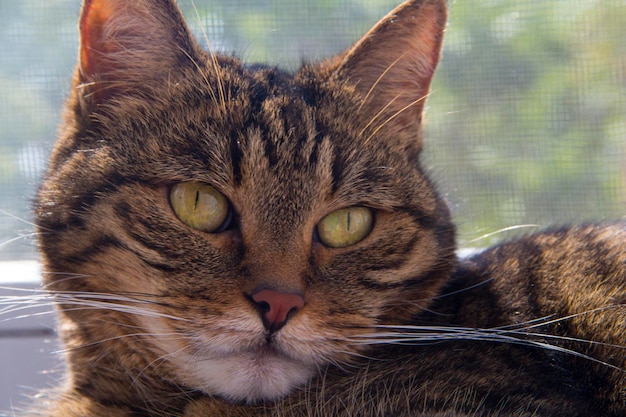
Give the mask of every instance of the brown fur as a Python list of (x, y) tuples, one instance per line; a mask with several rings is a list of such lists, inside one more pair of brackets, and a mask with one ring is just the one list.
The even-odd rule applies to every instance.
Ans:
[[(174, 3), (169, 0), (86, 0), (80, 19), (80, 59), (62, 131), (35, 206), (47, 288), (57, 298), (61, 337), (67, 350), (68, 378), (66, 385), (33, 413), (50, 416), (341, 416), (620, 416), (625, 412), (626, 226), (619, 224), (549, 231), (497, 247), (456, 266), (453, 228), (446, 206), (419, 165), (421, 114), (440, 51), (445, 21), (445, 0), (409, 0), (383, 19), (350, 50), (317, 66), (305, 66), (292, 75), (270, 67), (251, 69), (235, 58), (206, 53), (197, 47)], [(167, 198), (170, 186), (188, 180), (210, 184), (228, 198), (234, 214), (232, 225), (217, 234), (192, 229), (176, 217)], [(327, 248), (314, 236), (317, 223), (332, 211), (357, 205), (375, 210), (375, 227), (364, 240), (344, 248)], [(279, 331), (269, 334), (250, 296), (258, 287), (302, 295), (306, 303)], [(206, 371), (225, 350), (238, 351), (249, 366), (228, 358), (226, 370)], [(404, 343), (360, 343), (375, 338), (397, 339), (403, 329), (415, 335)], [(429, 326), (436, 335), (425, 339), (416, 328), (387, 328), (379, 326)], [(250, 389), (242, 394), (231, 381), (239, 372)], [(270, 386), (284, 379), (285, 387)]]

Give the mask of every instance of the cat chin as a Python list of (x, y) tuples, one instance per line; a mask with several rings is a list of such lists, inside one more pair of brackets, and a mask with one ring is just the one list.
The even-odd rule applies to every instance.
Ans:
[(226, 357), (197, 362), (191, 373), (191, 377), (194, 381), (193, 385), (197, 388), (212, 395), (217, 395), (235, 402), (258, 403), (268, 401), (273, 401), (283, 398), (295, 389), (304, 385), (311, 379), (317, 369), (314, 365), (293, 360), (281, 354), (270, 348), (235, 354)]
[[(157, 338), (153, 340), (162, 357), (168, 357), (178, 381), (187, 387), (224, 398), (234, 402), (257, 403), (281, 399), (308, 382), (325, 362), (316, 351), (306, 348), (301, 341), (302, 337), (287, 337), (279, 332), (272, 344), (268, 344), (261, 323), (254, 320), (248, 327), (249, 319), (245, 318), (228, 322), (224, 321), (221, 325), (231, 324), (237, 331), (219, 337), (207, 338), (199, 336), (194, 344), (198, 350), (189, 353), (189, 345), (181, 345), (177, 339)], [(142, 317), (141, 324), (153, 334), (170, 334), (171, 330), (167, 321), (156, 319), (148, 320)], [(310, 325), (306, 324), (306, 332), (310, 330)], [(257, 331), (246, 332), (250, 327)]]

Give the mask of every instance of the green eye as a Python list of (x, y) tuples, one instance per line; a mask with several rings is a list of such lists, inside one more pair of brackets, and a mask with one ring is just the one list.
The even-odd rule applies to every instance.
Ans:
[(325, 246), (336, 248), (346, 247), (357, 243), (365, 238), (371, 231), (373, 227), (373, 213), (371, 209), (364, 207), (354, 206), (334, 211), (322, 219), (317, 226), (317, 232), (320, 240)]
[(177, 184), (172, 187), (169, 195), (171, 205), (177, 217), (183, 222), (195, 229), (210, 233), (223, 231), (228, 225), (230, 221), (231, 212), (229, 204), (225, 196), (211, 186), (207, 184), (199, 182), (183, 182)]

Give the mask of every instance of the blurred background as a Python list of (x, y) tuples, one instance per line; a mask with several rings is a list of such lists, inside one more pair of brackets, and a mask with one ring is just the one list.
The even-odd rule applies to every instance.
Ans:
[[(481, 248), (517, 233), (525, 233), (550, 224), (622, 218), (626, 213), (626, 0), (450, 0), (450, 16), (442, 60), (427, 107), (424, 162), (448, 200), (459, 228), (460, 246)], [(76, 59), (79, 0), (0, 0), (0, 285), (30, 288), (37, 284), (37, 256), (32, 235), (30, 204), (51, 148)], [(235, 52), (247, 62), (262, 62), (294, 69), (304, 60), (310, 61), (337, 53), (348, 47), (400, 1), (378, 0), (178, 0), (195, 34), (206, 47), (208, 38), (214, 51)], [(47, 379), (39, 371), (53, 368), (47, 353), (54, 350), (52, 320), (35, 318), (5, 321), (0, 313), (0, 411), (24, 400), (19, 393), (33, 394)], [(9, 297), (7, 289), (0, 296)]]

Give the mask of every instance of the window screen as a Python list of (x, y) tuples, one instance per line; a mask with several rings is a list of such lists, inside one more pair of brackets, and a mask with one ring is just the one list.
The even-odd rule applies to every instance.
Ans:
[[(442, 60), (427, 107), (424, 162), (448, 200), (460, 231), (462, 246), (485, 246), (491, 242), (490, 233), (500, 239), (507, 233), (496, 233), (510, 227), (521, 227), (623, 217), (626, 211), (626, 13), (624, 0), (457, 0), (450, 2), (450, 18)], [(34, 259), (37, 255), (33, 247), (30, 204), (51, 147), (76, 60), (78, 0), (25, 0), (0, 2), (0, 256), (0, 260)], [(262, 62), (294, 69), (304, 60), (314, 60), (343, 50), (398, 3), (390, 0), (279, 0), (250, 1), (228, 0), (179, 0), (195, 34), (206, 47), (208, 38), (213, 49), (236, 53), (249, 62)]]

